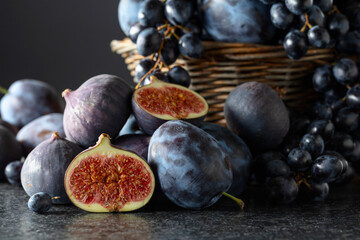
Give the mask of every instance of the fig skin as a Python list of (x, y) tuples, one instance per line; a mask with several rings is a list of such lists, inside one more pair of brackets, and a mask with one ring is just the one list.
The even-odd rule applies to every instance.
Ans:
[(70, 163), (83, 149), (79, 146), (59, 136), (57, 132), (54, 132), (51, 137), (38, 145), (26, 158), (21, 171), (21, 181), (24, 191), (30, 196), (38, 192), (46, 192), (52, 197), (59, 197), (58, 199), (54, 199), (52, 203), (59, 204), (66, 204), (70, 203), (64, 188), (64, 176), (67, 168)]
[(141, 157), (146, 161), (147, 161), (148, 149), (150, 141), (151, 136), (143, 134), (128, 134), (117, 137), (113, 143), (113, 146), (124, 150), (130, 151), (135, 153)]
[[(74, 205), (88, 212), (125, 212), (137, 210), (147, 204), (153, 195), (155, 187), (155, 177), (149, 165), (139, 156), (132, 152), (120, 149), (115, 147), (111, 144), (109, 135), (104, 133), (99, 136), (98, 141), (95, 146), (90, 147), (79, 154), (71, 163), (66, 171), (64, 181), (67, 194)], [(81, 182), (82, 186), (71, 186), (72, 181), (80, 182), (78, 176), (83, 176), (87, 181)], [(90, 185), (92, 187), (84, 192), (77, 193), (74, 191), (81, 189)], [(118, 155), (128, 157), (131, 159), (119, 159)], [(127, 189), (133, 196), (126, 195)], [(125, 165), (130, 163), (134, 164), (130, 167)], [(139, 179), (140, 175), (144, 173), (143, 178)], [(117, 194), (115, 199), (112, 194)], [(135, 174), (140, 170), (140, 174)], [(108, 192), (104, 195), (104, 190)], [(80, 200), (85, 199), (85, 202)], [(118, 162), (114, 158), (119, 160)], [(75, 179), (72, 179), (73, 175)]]
[(238, 86), (230, 92), (225, 103), (224, 111), (227, 127), (241, 137), (247, 143), (251, 150), (257, 154), (263, 152), (274, 149), (280, 145), (287, 133), (290, 126), (289, 114), (285, 105), (275, 90), (263, 83), (255, 82), (248, 82)]
[(233, 178), (230, 163), (228, 157), (218, 142), (203, 130), (187, 122), (180, 120), (173, 120), (165, 123), (157, 129), (151, 138), (149, 148), (148, 157), (148, 161), (153, 170), (156, 175), (163, 192), (172, 202), (181, 207), (189, 209), (199, 210), (210, 206), (217, 202), (224, 192), (230, 188)]
[(243, 140), (233, 132), (227, 128), (213, 123), (205, 122), (201, 124), (201, 128), (217, 140), (227, 154), (230, 162), (233, 175), (233, 181), (231, 186), (227, 193), (236, 196), (240, 195), (244, 190), (250, 178), (250, 166), (253, 159), (252, 155), (249, 148)]
[[(190, 123), (194, 125), (198, 126), (202, 123), (206, 116), (208, 111), (208, 105), (206, 101), (202, 96), (195, 92), (185, 87), (181, 86), (177, 84), (166, 83), (157, 79), (155, 76), (151, 76), (152, 83), (136, 90), (135, 91), (132, 98), (132, 107), (133, 113), (140, 128), (143, 132), (151, 136), (159, 126), (170, 120), (182, 120)], [(173, 87), (187, 91), (191, 92), (200, 99), (202, 100), (205, 105), (205, 109), (199, 114), (195, 114), (197, 115), (192, 117), (181, 119), (166, 115), (167, 116), (158, 115), (158, 116), (151, 114), (145, 110), (139, 105), (135, 99), (138, 92), (145, 88), (152, 87), (158, 88), (159, 87)]]
[(80, 86), (77, 90), (73, 91), (66, 89), (63, 93), (66, 103), (64, 114), (64, 130), (67, 138), (85, 148), (95, 145), (100, 134), (105, 133), (109, 134), (112, 139), (117, 136), (131, 114), (131, 101), (132, 89), (130, 85), (120, 78), (112, 75), (102, 74), (89, 79)]
[(16, 139), (14, 134), (9, 129), (4, 127), (0, 125), (0, 181), (6, 179), (5, 174), (4, 172), (7, 165), (11, 162), (18, 160), (20, 160), (22, 156), (22, 149), (21, 145)]
[(1, 100), (0, 107), (2, 119), (19, 128), (22, 127), (31, 121), (43, 115), (56, 112), (58, 113), (62, 113), (64, 108), (64, 103), (59, 93), (50, 85), (42, 81), (30, 79), (25, 79), (21, 80), (18, 80), (12, 83), (7, 92)]
[(124, 126), (123, 127), (120, 131), (119, 136), (131, 134), (144, 134), (144, 132), (139, 127), (134, 115), (132, 114), (131, 114), (128, 119)]
[(63, 127), (63, 113), (50, 113), (52, 114), (45, 115), (35, 119), (27, 124), (22, 128), (20, 130), (16, 136), (16, 139), (22, 144), (24, 151), (24, 155), (27, 156), (37, 145), (46, 140), (49, 139), (54, 132), (58, 132), (61, 137), (65, 138), (65, 133)]

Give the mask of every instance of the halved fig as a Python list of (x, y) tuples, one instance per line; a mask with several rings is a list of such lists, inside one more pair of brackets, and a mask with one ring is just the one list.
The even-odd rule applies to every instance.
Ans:
[(101, 134), (96, 145), (80, 153), (70, 164), (65, 174), (65, 188), (68, 196), (74, 205), (86, 211), (93, 212), (115, 212), (132, 211), (140, 208), (147, 204), (151, 197), (154, 191), (155, 183), (154, 175), (148, 164), (140, 157), (134, 153), (116, 148), (111, 145), (109, 134)]
[(167, 121), (172, 120), (184, 120), (198, 126), (204, 119), (208, 111), (208, 105), (205, 99), (197, 93), (185, 87), (175, 84), (168, 83), (158, 80), (155, 76), (151, 76), (152, 83), (144, 86), (135, 90), (132, 100), (133, 113), (141, 129), (147, 134), (152, 135), (158, 127)]

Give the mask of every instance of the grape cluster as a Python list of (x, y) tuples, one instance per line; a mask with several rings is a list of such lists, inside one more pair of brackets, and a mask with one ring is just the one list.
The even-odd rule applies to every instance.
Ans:
[[(145, 0), (140, 4), (138, 12), (138, 22), (130, 27), (129, 34), (130, 39), (137, 45), (138, 53), (148, 58), (142, 59), (135, 69), (135, 78), (139, 86), (149, 84), (153, 78), (149, 77), (153, 75), (163, 81), (182, 85), (188, 87), (191, 82), (190, 76), (186, 70), (180, 66), (169, 68), (176, 60), (181, 55), (191, 58), (199, 58), (203, 55), (204, 47), (200, 38), (202, 28), (197, 17), (195, 1), (187, 0), (169, 0), (165, 1), (153, 0)], [(166, 74), (162, 71), (165, 67), (170, 69)]]
[(323, 201), (329, 193), (329, 184), (336, 184), (345, 183), (351, 179), (356, 171), (360, 173), (360, 129), (359, 125), (360, 95), (360, 75), (359, 68), (353, 60), (346, 58), (342, 58), (332, 66), (324, 65), (317, 68), (313, 75), (313, 88), (322, 95), (322, 99), (314, 103), (301, 115), (290, 111), (291, 123), (290, 130), (280, 148), (274, 151), (264, 153), (257, 156), (255, 161), (256, 179), (261, 182), (265, 182), (268, 190), (268, 196), (270, 200), (279, 203), (289, 203), (293, 201), (300, 195), (314, 201)]
[(317, 48), (332, 48), (337, 47), (339, 51), (352, 54), (356, 51), (360, 52), (360, 20), (360, 2), (356, 1), (343, 1), (323, 0), (260, 0), (266, 4), (271, 4), (270, 12), (271, 20), (274, 26), (284, 32), (283, 46), (289, 58), (297, 60), (302, 58), (307, 52), (310, 46)]

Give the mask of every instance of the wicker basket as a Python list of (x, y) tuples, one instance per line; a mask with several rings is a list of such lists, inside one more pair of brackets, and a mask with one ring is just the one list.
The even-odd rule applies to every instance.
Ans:
[[(209, 110), (206, 121), (213, 122), (223, 125), (225, 125), (223, 110), (226, 98), (230, 91), (240, 84), (249, 81), (256, 81), (266, 83), (274, 88), (287, 105), (297, 110), (303, 110), (308, 103), (314, 100), (317, 96), (312, 87), (311, 80), (311, 75), (316, 67), (322, 64), (334, 62), (336, 60), (335, 51), (332, 49), (309, 49), (306, 56), (297, 61), (291, 60), (287, 57), (282, 46), (268, 46), (251, 44), (211, 42), (203, 41), (205, 51), (202, 59), (192, 59), (180, 57), (174, 65), (182, 65), (190, 74), (192, 81), (190, 88), (196, 91), (206, 99), (209, 105)], [(119, 54), (123, 57), (132, 76), (134, 76), (134, 69), (138, 62), (143, 58), (136, 50), (136, 45), (128, 38), (121, 40), (112, 40), (111, 45), (112, 51)]]

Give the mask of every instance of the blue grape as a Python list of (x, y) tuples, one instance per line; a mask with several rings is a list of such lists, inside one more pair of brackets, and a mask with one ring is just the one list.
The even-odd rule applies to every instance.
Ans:
[(21, 186), (21, 182), (20, 175), (23, 164), (23, 162), (19, 161), (13, 161), (6, 165), (5, 170), (4, 169), (5, 176), (9, 183), (16, 186)]
[(145, 75), (154, 67), (155, 63), (153, 60), (146, 58), (145, 58), (141, 60), (140, 61), (136, 66), (135, 69), (135, 77), (137, 81), (137, 82)]
[(329, 12), (333, 7), (333, 0), (314, 0), (314, 4), (316, 5), (325, 13)]
[(314, 158), (320, 155), (324, 152), (325, 146), (325, 145), (324, 141), (320, 135), (305, 134), (302, 138), (300, 142), (300, 148), (309, 152), (313, 158)]
[(346, 104), (351, 108), (359, 110), (360, 108), (360, 86), (354, 86), (347, 91), (346, 96)]
[(359, 76), (359, 72), (358, 68), (356, 64), (353, 60), (346, 58), (341, 58), (336, 64), (333, 68), (333, 74), (335, 78), (338, 83), (343, 85), (354, 84), (358, 81)]
[(284, 30), (289, 28), (292, 24), (294, 20), (294, 16), (287, 8), (284, 4), (285, 3), (280, 2), (273, 5), (272, 6), (270, 10), (270, 14), (271, 20), (275, 27), (279, 28)]
[(313, 0), (285, 0), (285, 3), (290, 12), (291, 12), (296, 15), (300, 15), (309, 11), (313, 5)]
[(192, 33), (187, 33), (182, 36), (179, 41), (179, 50), (182, 55), (185, 56), (192, 58), (201, 58), (203, 54), (204, 50), (204, 47), (199, 37), (196, 35)]
[(180, 25), (184, 26), (190, 19), (191, 18), (194, 11), (194, 6), (192, 1), (190, 0), (167, 0), (165, 3), (165, 14), (166, 18), (171, 24), (176, 25)]
[(341, 154), (342, 155), (346, 156), (350, 154), (351, 154), (355, 147), (355, 144), (353, 139), (352, 136), (346, 133), (338, 131), (336, 131), (330, 141), (328, 142), (327, 147), (327, 148), (337, 152)]
[(178, 57), (179, 55), (178, 41), (174, 38), (168, 38), (166, 39), (165, 39), (163, 47), (161, 51), (161, 59), (166, 65), (170, 65), (174, 63)]
[(273, 202), (275, 203), (288, 204), (294, 201), (296, 198), (298, 194), (298, 187), (294, 179), (290, 177), (277, 177), (269, 180), (266, 185), (268, 194), (268, 199)]
[(184, 86), (185, 87), (189, 87), (191, 83), (191, 79), (189, 73), (183, 68), (179, 66), (176, 66), (172, 68), (171, 69), (167, 74), (168, 78), (170, 83), (172, 83)]
[(307, 184), (302, 184), (300, 190), (300, 194), (307, 196), (305, 197), (311, 201), (319, 202), (325, 200), (329, 193), (329, 184), (327, 183), (321, 183), (317, 182), (310, 178), (311, 179), (307, 179)]
[(319, 26), (314, 26), (309, 30), (307, 34), (309, 43), (313, 46), (317, 48), (325, 48), (329, 45), (330, 41), (330, 35), (328, 31), (324, 28)]
[(320, 183), (330, 183), (336, 180), (340, 176), (343, 171), (343, 164), (341, 160), (342, 159), (337, 156), (333, 155), (322, 155), (315, 159), (314, 163), (311, 168), (311, 175), (314, 180)]
[(320, 135), (323, 139), (325, 143), (329, 141), (331, 139), (335, 132), (335, 126), (331, 120), (314, 120), (309, 126), (307, 132), (314, 135)]
[(52, 199), (50, 195), (44, 192), (38, 192), (40, 193), (35, 193), (35, 194), (31, 196), (28, 202), (28, 208), (33, 211), (37, 213), (44, 213), (48, 211), (52, 206)]
[(131, 26), (129, 30), (129, 35), (128, 33), (130, 40), (131, 38), (132, 42), (136, 43), (138, 36), (139, 35), (141, 31), (143, 31), (146, 27), (143, 26), (139, 23), (137, 23), (132, 26)]
[(138, 20), (140, 24), (147, 27), (151, 27), (156, 26), (156, 24), (160, 23), (163, 21), (164, 15), (164, 8), (162, 2), (158, 0), (147, 0), (142, 3), (141, 4), (138, 13)]
[(331, 66), (326, 64), (316, 68), (315, 72), (312, 79), (314, 89), (318, 92), (323, 93), (332, 88), (335, 84), (336, 83), (334, 78), (333, 75)]
[(147, 28), (142, 31), (138, 36), (136, 44), (137, 46), (138, 53), (144, 56), (148, 56), (153, 53), (154, 53), (160, 48), (162, 40), (162, 37), (160, 33), (158, 33), (157, 29), (150, 27), (152, 28)]
[(285, 37), (283, 45), (285, 50), (288, 57), (292, 59), (297, 60), (301, 58), (307, 53), (308, 47), (308, 43), (306, 35), (298, 30), (291, 30)]
[(271, 178), (282, 176), (285, 177), (289, 177), (290, 175), (290, 169), (288, 165), (285, 161), (274, 159), (276, 160), (269, 161), (265, 166), (265, 176)]
[(330, 34), (336, 37), (338, 37), (345, 34), (349, 31), (350, 25), (349, 27), (349, 22), (346, 16), (340, 13), (334, 13), (329, 16), (328, 15), (327, 24), (327, 29), (329, 30)]
[[(315, 5), (313, 6), (312, 6), (307, 14), (308, 14), (308, 18), (309, 22), (312, 26), (316, 26), (317, 25), (321, 27), (325, 27), (325, 23), (326, 17), (322, 10), (317, 6)], [(302, 14), (300, 17), (300, 22), (302, 23), (302, 27), (304, 25), (306, 21), (305, 14)]]
[(336, 129), (346, 132), (352, 132), (356, 130), (358, 128), (359, 124), (359, 114), (349, 107), (346, 107), (339, 110), (334, 120), (335, 126), (336, 124)]
[(312, 119), (323, 119), (328, 120), (332, 119), (333, 115), (331, 107), (327, 104), (323, 102), (317, 101), (308, 109), (308, 113)]
[(311, 167), (312, 163), (312, 158), (309, 152), (303, 149), (299, 148), (293, 148), (288, 155), (287, 163), (288, 163), (291, 169), (297, 172), (304, 172), (308, 170)]

